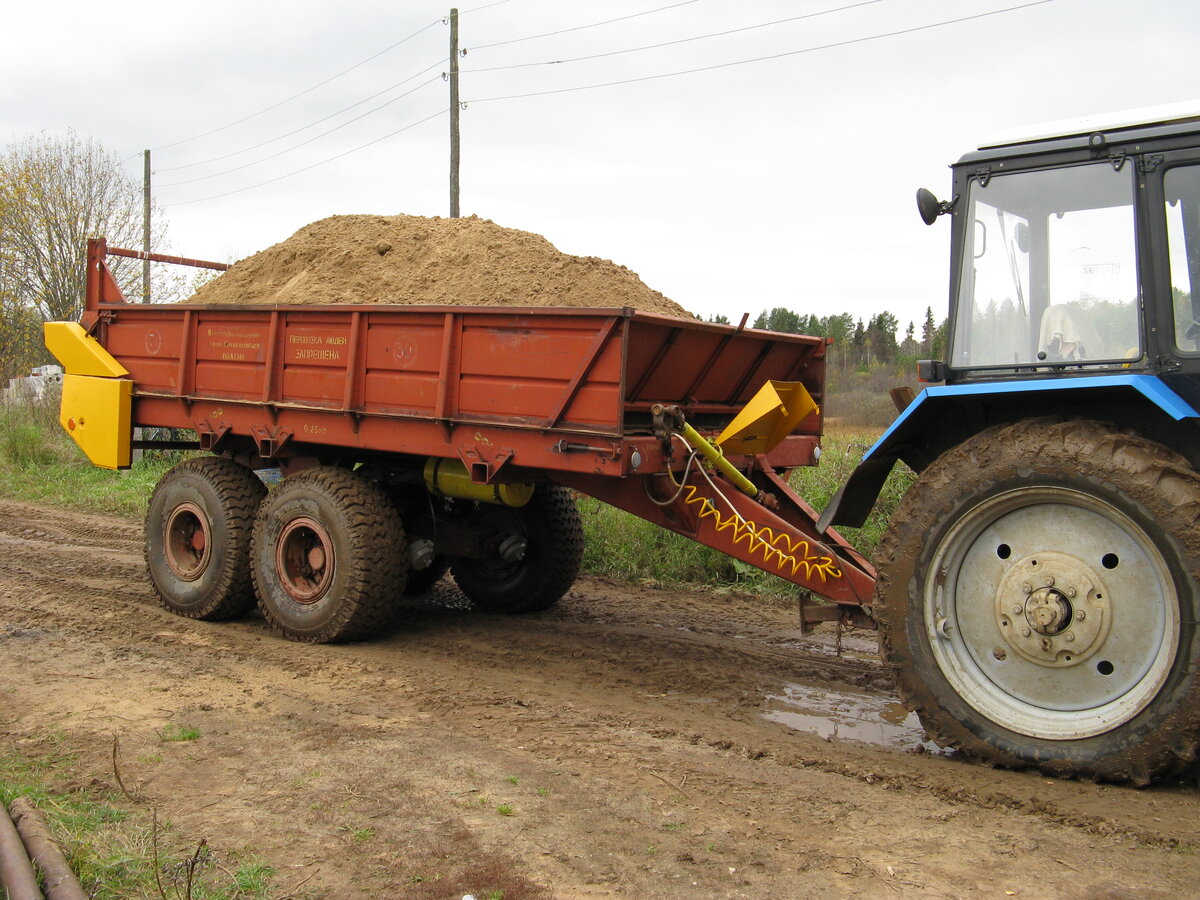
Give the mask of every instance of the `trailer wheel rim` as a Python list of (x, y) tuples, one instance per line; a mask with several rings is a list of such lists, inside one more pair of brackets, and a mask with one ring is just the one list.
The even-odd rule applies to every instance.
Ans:
[(212, 543), (208, 516), (198, 504), (187, 500), (179, 504), (171, 511), (165, 525), (164, 549), (167, 563), (172, 573), (183, 581), (195, 581), (204, 573), (210, 560)]
[(306, 605), (318, 602), (328, 592), (335, 566), (335, 553), (330, 535), (322, 525), (311, 517), (298, 517), (288, 522), (281, 531), (276, 543), (275, 564), (278, 579), (285, 592), (295, 602)]
[(1180, 640), (1180, 614), (1176, 586), (1166, 559), (1146, 530), (1118, 508), (1090, 493), (1057, 486), (1030, 486), (995, 495), (966, 511), (941, 538), (931, 563), (923, 594), (924, 627), (936, 663), (959, 696), (978, 712), (1010, 731), (1045, 740), (1077, 740), (1106, 733), (1133, 719), (1154, 700), (1170, 674)]

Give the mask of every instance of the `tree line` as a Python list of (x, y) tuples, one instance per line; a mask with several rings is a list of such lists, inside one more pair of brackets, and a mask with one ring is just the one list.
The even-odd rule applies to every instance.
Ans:
[[(866, 321), (847, 312), (823, 316), (801, 313), (782, 307), (761, 311), (752, 327), (786, 333), (831, 338), (832, 343), (826, 364), (843, 373), (849, 370), (869, 370), (879, 366), (893, 366), (900, 370), (913, 370), (918, 359), (942, 359), (946, 341), (947, 320), (937, 323), (931, 306), (927, 307), (918, 338), (915, 321), (908, 321), (903, 337), (899, 337), (900, 322), (892, 312), (884, 311), (869, 317)], [(709, 321), (729, 324), (728, 318), (722, 315), (710, 317)]]

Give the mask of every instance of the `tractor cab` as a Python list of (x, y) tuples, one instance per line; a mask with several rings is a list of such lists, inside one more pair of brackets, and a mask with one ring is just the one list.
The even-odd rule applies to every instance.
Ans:
[(925, 366), (930, 380), (954, 383), (1106, 374), (1200, 372), (1200, 298), (1193, 299), (1192, 285), (1200, 284), (1200, 103), (1189, 109), (1176, 108), (1066, 123), (1027, 137), (1001, 136), (961, 158), (953, 168), (952, 200), (940, 203), (927, 191), (918, 192), (918, 205), (927, 223), (946, 213), (952, 222), (952, 256), (948, 347), (944, 363)]

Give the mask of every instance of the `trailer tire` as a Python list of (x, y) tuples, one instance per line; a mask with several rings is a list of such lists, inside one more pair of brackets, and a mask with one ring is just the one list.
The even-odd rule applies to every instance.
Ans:
[(145, 559), (150, 579), (162, 604), (177, 615), (211, 621), (235, 618), (247, 613), (255, 604), (250, 572), (250, 537), (257, 508), (268, 491), (251, 470), (228, 459), (211, 456), (187, 460), (173, 467), (160, 479), (151, 496), (145, 520)]
[(290, 640), (319, 643), (345, 642), (364, 639), (386, 630), (396, 613), (406, 582), (405, 538), (399, 517), (383, 490), (369, 479), (336, 467), (315, 467), (287, 477), (261, 506), (254, 528), (252, 548), (254, 582), (263, 614), (272, 626)]
[(498, 533), (521, 536), (526, 541), (524, 557), (515, 563), (496, 559), (456, 558), (451, 561), (451, 572), (457, 584), (478, 608), (488, 612), (514, 614), (542, 611), (550, 608), (566, 594), (578, 576), (584, 549), (582, 522), (572, 491), (559, 485), (541, 484), (527, 505), (517, 508), (480, 504), (474, 522), (479, 527)]
[(900, 695), (936, 742), (998, 765), (1144, 785), (1156, 776), (1176, 772), (1194, 762), (1200, 729), (1200, 591), (1200, 531), (1200, 478), (1181, 456), (1149, 440), (1094, 421), (1039, 419), (988, 429), (939, 457), (905, 495), (877, 552), (879, 575), (874, 605), (885, 660), (895, 668)]

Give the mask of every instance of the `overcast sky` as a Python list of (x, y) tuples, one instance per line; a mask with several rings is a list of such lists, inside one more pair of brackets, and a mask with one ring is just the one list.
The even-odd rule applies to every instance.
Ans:
[[(736, 317), (777, 305), (822, 315), (846, 310), (864, 318), (885, 309), (919, 326), (928, 305), (940, 319), (947, 309), (948, 227), (922, 225), (912, 197), (920, 185), (949, 195), (948, 164), (999, 130), (1148, 105), (1200, 99), (1200, 4), (1195, 0), (874, 0), (460, 0), (462, 123), (462, 212), (544, 235), (566, 253), (613, 258), (695, 313)], [(111, 148), (140, 182), (143, 148), (152, 149), (154, 194), (169, 224), (173, 252), (231, 262), (279, 241), (310, 221), (341, 213), (448, 215), (448, 6), (417, 0), (110, 1), (103, 5), (45, 0), (7, 8), (0, 51), (0, 140), (73, 131)]]

